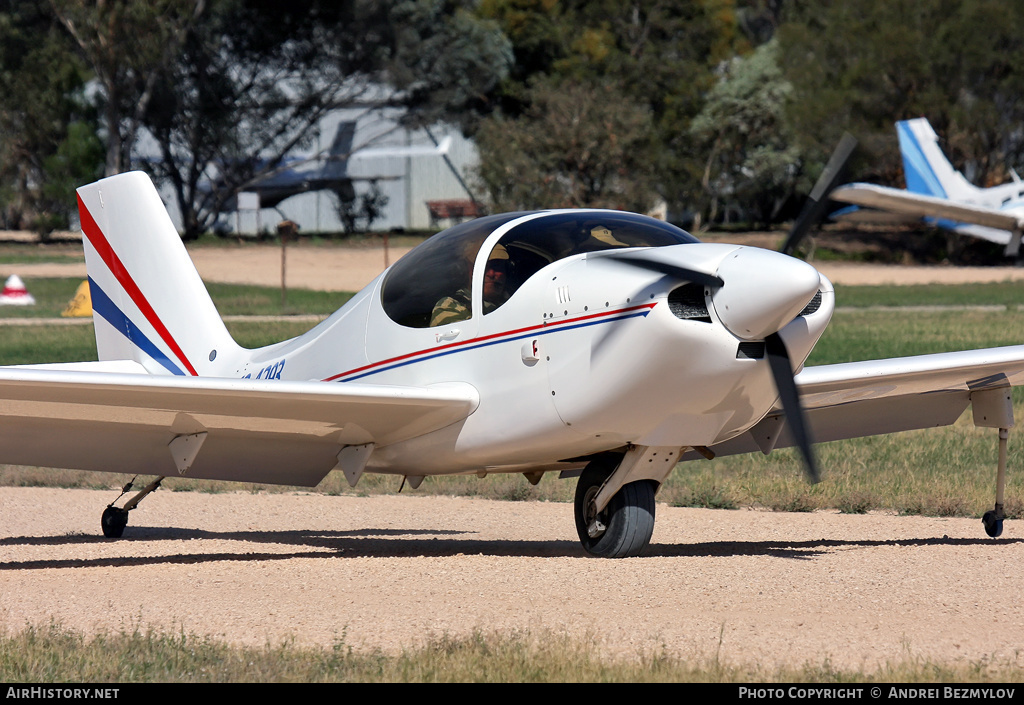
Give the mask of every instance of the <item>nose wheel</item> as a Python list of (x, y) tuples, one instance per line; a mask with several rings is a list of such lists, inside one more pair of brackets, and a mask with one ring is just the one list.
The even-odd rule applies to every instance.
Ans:
[(585, 550), (592, 556), (614, 558), (639, 556), (649, 543), (653, 532), (655, 516), (655, 492), (658, 486), (653, 481), (641, 480), (624, 485), (612, 498), (602, 511), (597, 511), (594, 502), (602, 486), (615, 468), (615, 464), (604, 461), (593, 461), (585, 468), (578, 481), (575, 494), (575, 518), (578, 535)]

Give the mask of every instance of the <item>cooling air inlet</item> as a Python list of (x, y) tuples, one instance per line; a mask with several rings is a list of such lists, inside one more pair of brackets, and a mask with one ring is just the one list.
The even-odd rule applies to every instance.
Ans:
[(819, 289), (811, 300), (804, 309), (800, 312), (799, 316), (805, 316), (810, 315), (818, 311), (822, 302), (822, 291)]
[(711, 319), (707, 308), (705, 296), (705, 289), (703, 285), (692, 283), (687, 283), (673, 290), (668, 297), (669, 310), (679, 319), (710, 323)]

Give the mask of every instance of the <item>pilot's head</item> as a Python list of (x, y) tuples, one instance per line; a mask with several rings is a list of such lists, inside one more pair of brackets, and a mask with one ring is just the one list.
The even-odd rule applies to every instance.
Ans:
[(506, 248), (499, 243), (491, 252), (485, 266), (483, 288), (483, 297), (485, 301), (497, 302), (504, 299), (508, 277), (510, 261)]

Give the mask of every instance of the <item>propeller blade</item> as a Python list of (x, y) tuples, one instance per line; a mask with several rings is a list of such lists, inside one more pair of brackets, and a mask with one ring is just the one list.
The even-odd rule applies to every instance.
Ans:
[(724, 281), (717, 276), (654, 259), (648, 259), (636, 254), (625, 253), (609, 255), (610, 259), (641, 268), (675, 277), (681, 280), (712, 287), (720, 287), (724, 285)]
[(784, 254), (791, 254), (807, 234), (822, 218), (828, 202), (828, 195), (834, 189), (843, 173), (843, 169), (857, 144), (857, 140), (850, 133), (845, 133), (827, 163), (780, 251)]
[(776, 331), (765, 338), (765, 348), (769, 363), (785, 414), (787, 423), (804, 459), (806, 473), (810, 482), (815, 483), (821, 481), (811, 442), (804, 412), (798, 394), (788, 351), (780, 335)]

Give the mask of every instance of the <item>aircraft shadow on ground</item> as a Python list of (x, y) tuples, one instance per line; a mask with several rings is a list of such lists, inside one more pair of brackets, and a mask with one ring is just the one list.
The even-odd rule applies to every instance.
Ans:
[[(507, 557), (586, 557), (578, 542), (563, 540), (536, 541), (482, 540), (464, 537), (474, 532), (425, 529), (366, 529), (347, 531), (284, 531), (222, 532), (156, 527), (133, 527), (130, 535), (115, 541), (125, 548), (121, 555), (98, 558), (60, 558), (0, 562), (0, 570), (21, 570), (96, 567), (130, 567), (134, 566), (287, 560), (297, 558), (412, 558), (480, 555)], [(838, 548), (871, 548), (889, 546), (916, 547), (950, 547), (1004, 545), (1022, 543), (1024, 538), (921, 538), (880, 540), (729, 541), (651, 545), (643, 557), (634, 559), (674, 557), (683, 558), (762, 556), (798, 560), (811, 560)], [(132, 546), (168, 541), (203, 540), (294, 546), (300, 550), (251, 552), (248, 545), (235, 551), (180, 553), (151, 556), (132, 555)], [(61, 547), (115, 542), (98, 536), (73, 534), (57, 537), (11, 537), (0, 539), (0, 547), (41, 546)]]

